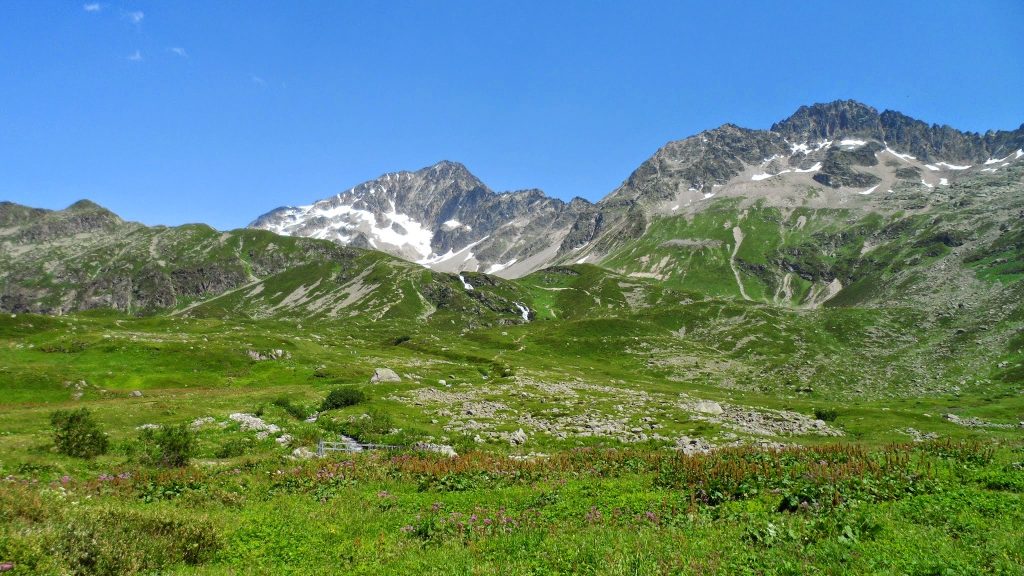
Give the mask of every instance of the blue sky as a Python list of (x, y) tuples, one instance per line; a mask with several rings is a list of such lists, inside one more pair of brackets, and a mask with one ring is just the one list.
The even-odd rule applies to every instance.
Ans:
[(663, 144), (727, 122), (764, 129), (804, 104), (850, 98), (965, 130), (1013, 129), (1024, 123), (1024, 1), (955, 2), (848, 2), (444, 1), (429, 2), (87, 1), (14, 0), (3, 4), (0, 25), (0, 199), (59, 209), (81, 198), (93, 199), (129, 219), (155, 224), (205, 222), (222, 229), (242, 226), (276, 205), (308, 203), (389, 171), (421, 168), (444, 158), (461, 162), (496, 191), (539, 187), (555, 197), (600, 199)]

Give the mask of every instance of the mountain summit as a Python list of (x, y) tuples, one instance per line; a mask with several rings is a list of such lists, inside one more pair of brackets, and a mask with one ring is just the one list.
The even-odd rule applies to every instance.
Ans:
[(256, 219), (250, 226), (284, 234), (326, 239), (353, 246), (377, 249), (442, 271), (477, 270), (492, 273), (522, 275), (549, 261), (581, 212), (592, 206), (581, 198), (568, 203), (548, 197), (538, 189), (500, 193), (492, 191), (461, 164), (443, 160), (434, 165), (412, 172), (389, 173), (332, 197), (304, 206), (279, 208)]

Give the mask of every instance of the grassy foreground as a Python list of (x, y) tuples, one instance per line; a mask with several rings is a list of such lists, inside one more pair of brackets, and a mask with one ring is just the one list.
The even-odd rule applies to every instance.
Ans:
[[(0, 568), (22, 574), (1024, 574), (1024, 444), (1021, 437), (1020, 336), (990, 350), (1001, 362), (981, 372), (958, 356), (944, 363), (921, 342), (896, 338), (913, 320), (896, 311), (831, 310), (798, 312), (724, 301), (679, 304), (652, 315), (612, 310), (594, 320), (581, 312), (599, 300), (579, 300), (556, 282), (595, 282), (585, 290), (607, 305), (618, 285), (585, 268), (577, 275), (535, 279), (559, 319), (466, 328), (439, 314), (421, 325), (405, 321), (329, 323), (168, 317), (132, 317), (101, 311), (68, 316), (4, 315), (0, 319)], [(109, 442), (109, 451), (90, 460), (56, 452), (50, 414), (86, 407)], [(452, 445), (460, 457), (409, 451), (338, 455), (323, 460), (295, 458), (292, 452), (340, 434), (366, 441), (408, 445), (421, 440)], [(161, 469), (144, 457), (148, 429), (193, 428), (196, 442), (189, 466)], [(764, 427), (783, 414), (801, 424), (821, 418), (844, 436), (822, 435), (812, 428), (753, 430), (728, 415), (751, 416)], [(322, 400), (336, 389), (361, 391), (365, 400), (324, 411)], [(279, 428), (262, 437), (229, 416), (247, 413)], [(690, 457), (676, 450), (680, 438), (704, 439), (717, 449)], [(377, 367), (393, 368), (401, 382), (368, 383)], [(919, 374), (935, 374), (927, 388), (901, 389)], [(717, 416), (695, 408), (706, 401), (727, 411)], [(509, 436), (522, 427), (530, 438), (512, 445)]]
[(134, 467), (56, 478), (46, 470), (25, 469), (0, 481), (0, 561), (14, 562), (14, 574), (248, 574), (252, 573), (349, 574), (1020, 574), (1024, 573), (1024, 455), (1022, 447), (946, 440), (869, 449), (843, 443), (770, 452), (738, 447), (695, 456), (650, 449), (577, 449), (527, 461), (474, 452), (453, 460), (439, 455), (370, 453), (311, 461), (243, 459), (229, 465), (162, 470)]

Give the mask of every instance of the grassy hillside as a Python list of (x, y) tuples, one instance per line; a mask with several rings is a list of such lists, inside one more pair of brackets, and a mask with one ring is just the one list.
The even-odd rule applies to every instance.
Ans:
[[(379, 253), (249, 230), (219, 233), (207, 227), (145, 228), (84, 202), (58, 213), (0, 205), (0, 513), (0, 562), (23, 574), (235, 573), (784, 574), (1021, 574), (1023, 540), (1013, 526), (1023, 521), (1021, 455), (1024, 450), (1024, 299), (1021, 197), (1012, 193), (1020, 174), (960, 183), (915, 209), (897, 190), (890, 210), (873, 212), (720, 201), (701, 213), (654, 219), (639, 238), (622, 242), (602, 263), (555, 266), (511, 282), (479, 273), (441, 274)], [(88, 408), (110, 449), (90, 459), (61, 454), (51, 418), (55, 411)], [(181, 426), (193, 443), (188, 466), (167, 468), (154, 455), (172, 442), (160, 436)], [(318, 441), (348, 438), (398, 449), (310, 459)], [(326, 409), (322, 402), (336, 389), (350, 402)], [(381, 368), (396, 372), (400, 381), (370, 381)], [(429, 452), (451, 449), (458, 459)]]

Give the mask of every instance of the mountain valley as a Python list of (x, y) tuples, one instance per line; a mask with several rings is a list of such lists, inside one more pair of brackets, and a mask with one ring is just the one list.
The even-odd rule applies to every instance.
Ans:
[[(546, 561), (515, 557), (513, 573), (575, 573), (660, 573), (679, 548), (698, 560), (678, 573), (740, 572), (767, 557), (786, 574), (821, 563), (825, 573), (927, 573), (937, 565), (1019, 575), (1024, 535), (999, 526), (1024, 520), (1021, 455), (1024, 432), (1024, 128), (974, 135), (850, 101), (805, 106), (765, 131), (726, 125), (666, 144), (600, 201), (551, 199), (538, 189), (497, 193), (455, 161), (386, 175), (308, 205), (273, 209), (242, 229), (221, 231), (199, 223), (172, 227), (131, 223), (87, 199), (59, 211), (0, 202), (0, 510), (13, 528), (0, 528), (0, 557), (40, 573), (155, 573), (169, 567), (186, 574), (265, 572), (303, 565), (306, 573), (498, 573), (509, 549), (530, 549)], [(111, 449), (90, 459), (60, 453), (53, 440), (53, 412), (85, 408), (105, 432)], [(160, 430), (179, 430), (192, 440), (191, 465), (168, 466), (146, 459)], [(152, 542), (105, 556), (102, 547), (127, 537), (80, 511), (102, 508), (114, 524), (153, 533)], [(362, 448), (317, 458), (321, 441)], [(172, 548), (179, 539), (210, 547), (202, 553)], [(644, 570), (607, 569), (632, 557)], [(78, 519), (75, 530), (55, 520), (66, 512)], [(341, 389), (348, 403), (326, 402)], [(962, 546), (976, 536), (986, 546)]]

